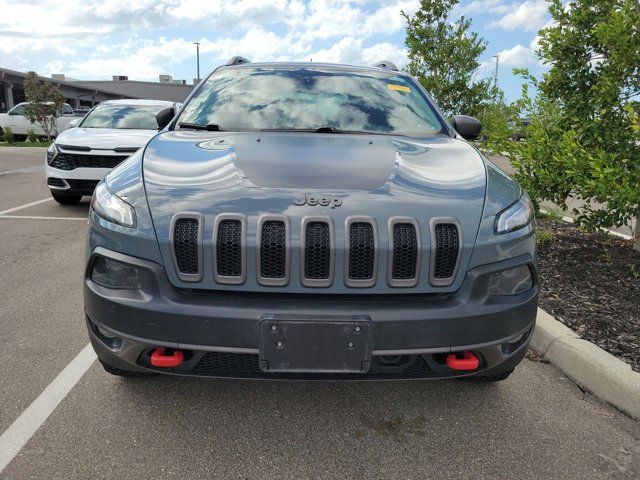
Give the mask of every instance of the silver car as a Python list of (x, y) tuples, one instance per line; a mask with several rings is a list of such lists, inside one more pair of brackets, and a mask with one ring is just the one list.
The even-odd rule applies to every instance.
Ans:
[(468, 141), (481, 133), (479, 121), (462, 115), (447, 121), (417, 81), (387, 62), (371, 68), (315, 63), (252, 63), (236, 56), (198, 85), (176, 119), (167, 114), (157, 117), (164, 130), (99, 183), (92, 200), (84, 288), (86, 322), (93, 347), (107, 372), (125, 376), (154, 374), (271, 379), (329, 379), (348, 380), (460, 378), (488, 381), (505, 380), (525, 355), (535, 324), (538, 290), (532, 203), (517, 183), (486, 160)]

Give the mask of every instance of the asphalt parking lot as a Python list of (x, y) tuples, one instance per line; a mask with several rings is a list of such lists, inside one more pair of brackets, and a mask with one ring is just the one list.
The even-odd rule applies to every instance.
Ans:
[[(10, 461), (0, 473), (2, 479), (177, 478), (459, 478), (640, 478), (640, 424), (581, 391), (552, 366), (528, 358), (507, 381), (490, 386), (457, 382), (345, 383), (223, 381), (164, 377), (130, 380), (108, 376), (84, 349), (88, 342), (84, 324), (81, 288), (88, 197), (78, 207), (63, 207), (50, 200), (41, 166), (44, 149), (0, 148), (0, 457)], [(14, 456), (16, 442), (27, 442)]]

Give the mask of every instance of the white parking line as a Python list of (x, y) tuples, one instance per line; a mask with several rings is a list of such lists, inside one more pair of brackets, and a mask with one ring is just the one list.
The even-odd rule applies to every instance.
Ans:
[(52, 197), (49, 197), (44, 199), (33, 202), (16, 207), (7, 210), (1, 211), (0, 210), (0, 215), (2, 215), (10, 213), (34, 206), (43, 203), (50, 201), (54, 200), (53, 199)]
[(32, 173), (37, 172), (42, 170), (42, 166), (41, 165), (37, 165), (37, 166), (28, 167), (12, 170), (10, 171), (0, 172), (0, 176), (5, 175), (19, 173)]
[(0, 474), (7, 466), (66, 396), (88, 370), (95, 360), (96, 356), (90, 344), (87, 344), (80, 352), (58, 375), (32, 403), (0, 436)]
[(48, 220), (69, 220), (82, 221), (86, 221), (89, 219), (86, 217), (60, 217), (38, 216), (32, 216), (10, 215), (0, 215), (0, 219), (4, 218), (11, 219), (25, 219)]

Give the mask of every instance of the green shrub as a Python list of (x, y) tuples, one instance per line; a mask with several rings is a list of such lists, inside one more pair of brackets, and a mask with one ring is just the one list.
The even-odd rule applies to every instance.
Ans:
[(3, 137), (4, 141), (10, 144), (14, 143), (14, 135), (12, 130), (10, 127), (6, 127), (3, 133)]
[[(537, 201), (550, 200), (566, 209), (566, 200), (569, 195), (582, 201), (579, 209), (573, 209), (577, 224), (590, 229), (629, 226), (634, 217), (640, 217), (640, 104), (638, 97), (640, 78), (637, 67), (640, 62), (640, 36), (636, 33), (640, 25), (640, 11), (636, 0), (574, 0), (568, 4), (559, 0), (550, 0), (550, 13), (554, 21), (540, 32), (540, 57), (550, 68), (539, 82), (524, 70), (518, 72), (537, 90), (535, 97), (530, 96), (525, 85), (522, 99), (518, 102), (522, 116), (532, 120), (526, 128), (525, 142), (509, 144), (509, 152), (517, 172), (516, 176), (523, 186)], [(636, 243), (640, 249), (640, 230), (636, 229)]]
[(31, 143), (34, 143), (38, 141), (38, 138), (33, 129), (29, 129), (27, 135), (27, 141)]
[(552, 231), (546, 229), (538, 228), (536, 231), (536, 239), (538, 244), (541, 245), (545, 245), (551, 243), (554, 239), (554, 235)]

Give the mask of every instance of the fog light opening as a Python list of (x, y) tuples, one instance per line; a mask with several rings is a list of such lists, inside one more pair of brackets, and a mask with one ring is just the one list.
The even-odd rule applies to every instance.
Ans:
[(525, 264), (498, 272), (491, 275), (488, 290), (489, 295), (502, 296), (517, 295), (526, 292), (533, 288), (533, 279), (529, 266)]
[(118, 289), (135, 290), (140, 289), (141, 285), (139, 271), (136, 267), (111, 259), (105, 257), (99, 256), (94, 262), (92, 266), (91, 276), (91, 280), (95, 283), (103, 287), (113, 289)]

